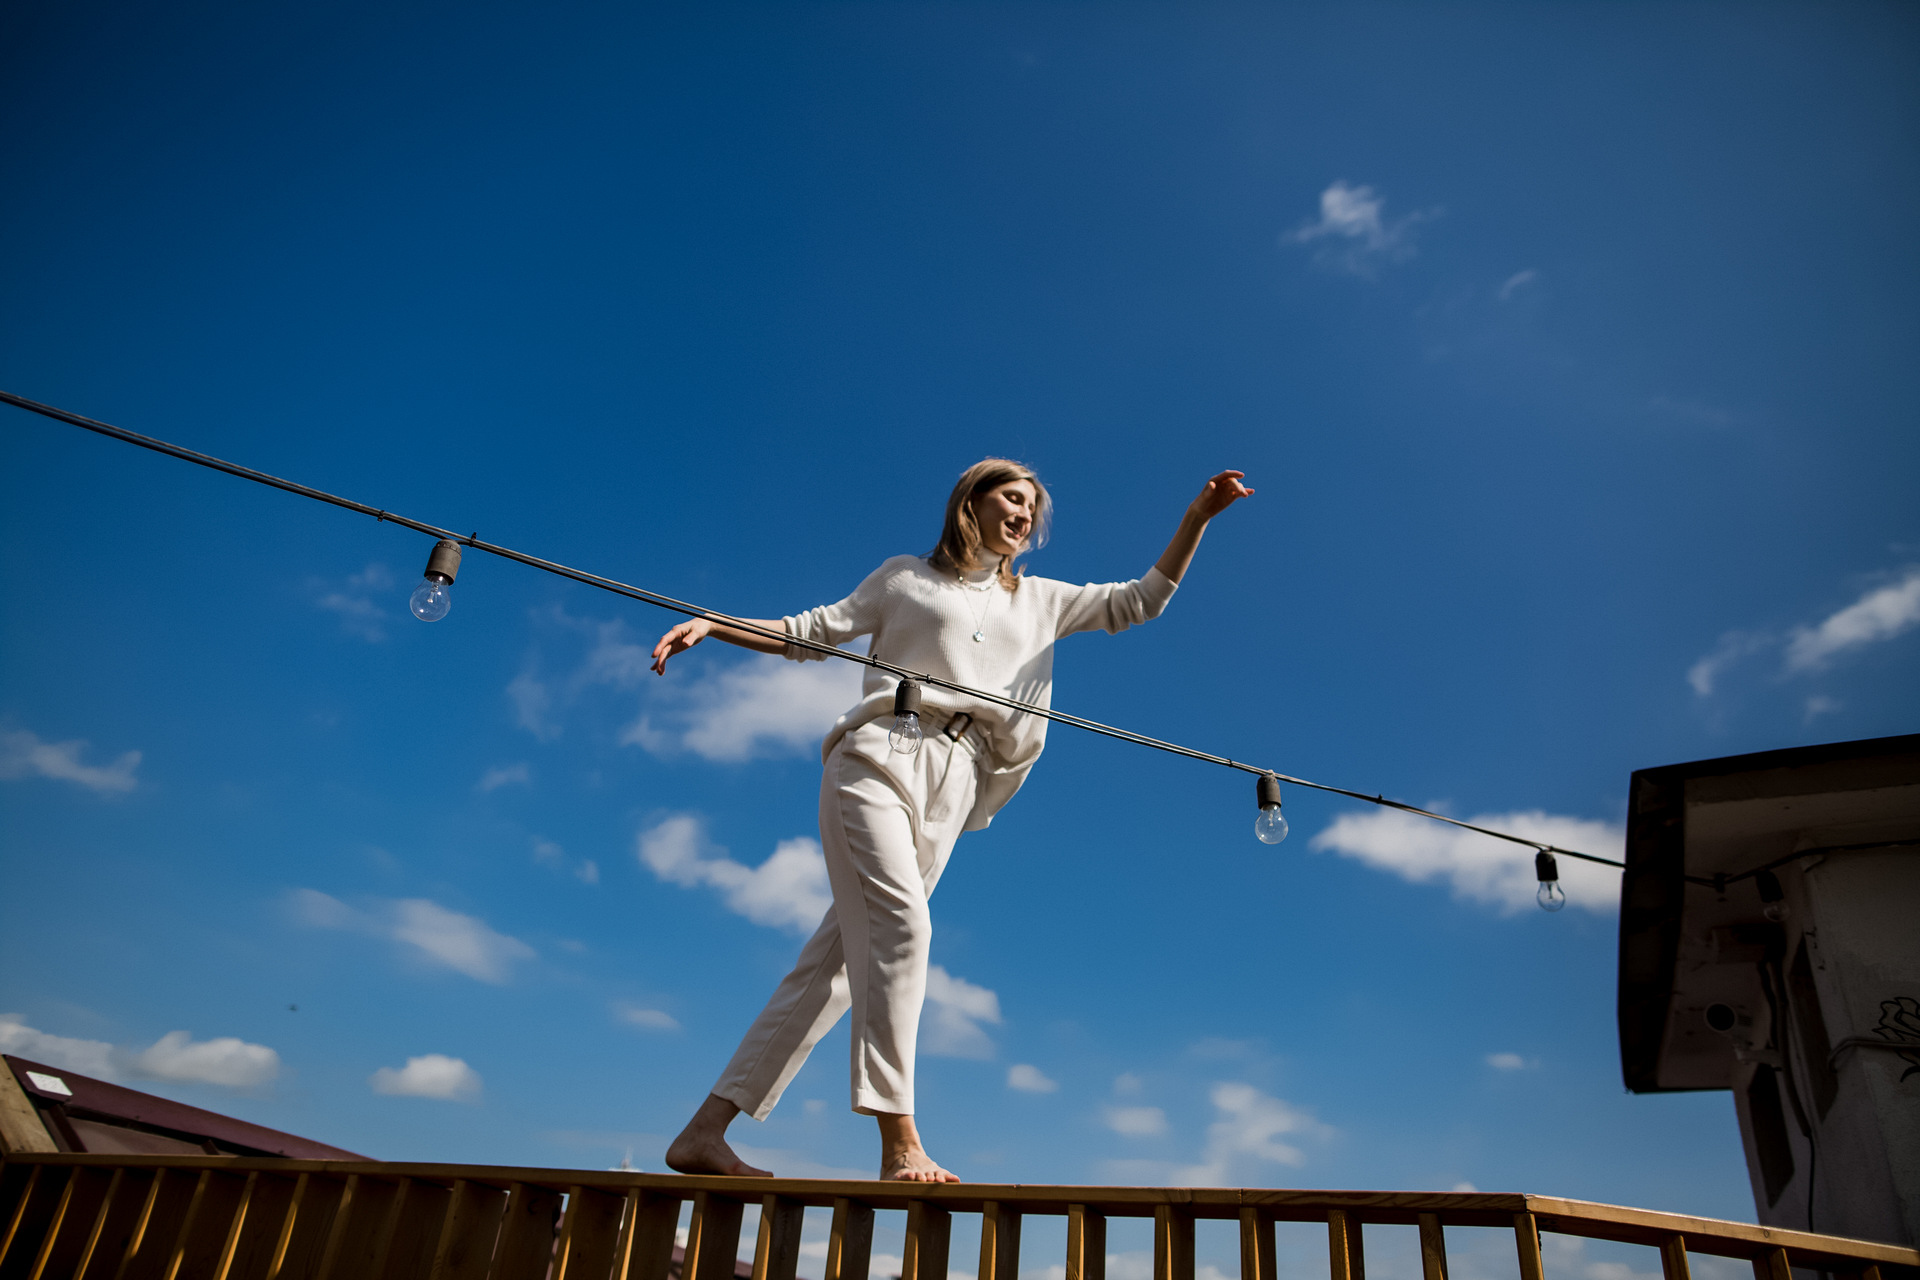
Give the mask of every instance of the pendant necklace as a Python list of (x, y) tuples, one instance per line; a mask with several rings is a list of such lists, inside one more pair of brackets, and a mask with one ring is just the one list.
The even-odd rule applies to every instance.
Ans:
[(972, 609), (972, 602), (968, 600), (968, 608), (976, 623), (976, 627), (972, 634), (972, 640), (977, 643), (984, 643), (984, 623), (993, 602), (993, 592), (998, 583), (990, 576), (983, 586), (976, 587), (961, 578), (960, 585), (969, 593), (986, 595), (984, 606), (976, 615)]

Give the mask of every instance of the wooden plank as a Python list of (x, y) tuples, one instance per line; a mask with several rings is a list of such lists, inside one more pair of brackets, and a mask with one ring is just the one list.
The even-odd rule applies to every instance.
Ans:
[(1691, 1280), (1684, 1235), (1675, 1233), (1661, 1243), (1660, 1251), (1664, 1280)]
[(1523, 1212), (1513, 1215), (1513, 1221), (1520, 1276), (1520, 1280), (1544, 1280), (1538, 1225), (1532, 1213)]
[[(1761, 1253), (1751, 1260), (1756, 1280), (1793, 1280), (1787, 1250), (1783, 1248), (1774, 1248)], [(1870, 1266), (1862, 1269), (1860, 1280), (1880, 1280), (1877, 1267)]]
[(49, 1228), (38, 1257), (30, 1273), (30, 1280), (68, 1280), (77, 1273), (84, 1261), (114, 1178), (114, 1170), (97, 1168), (75, 1168), (62, 1195), (62, 1201)]
[(1155, 1213), (1154, 1280), (1194, 1280), (1194, 1214), (1183, 1205), (1164, 1204), (1157, 1207)]
[(1423, 1280), (1448, 1280), (1448, 1268), (1443, 1227), (1437, 1214), (1425, 1213), (1418, 1216), (1419, 1237), (1422, 1261)]
[(980, 1259), (977, 1280), (1018, 1280), (1020, 1239), (1022, 1216), (1019, 1211), (999, 1202), (988, 1202), (983, 1206), (980, 1247)]
[(243, 1213), (248, 1178), (238, 1173), (209, 1169), (202, 1172), (192, 1195), (162, 1275), (162, 1280), (204, 1280), (216, 1276), (237, 1217)]
[(39, 1165), (17, 1161), (0, 1163), (0, 1257), (4, 1257), (15, 1228), (15, 1222), (25, 1202), (29, 1188), (38, 1174)]
[(1274, 1222), (1270, 1214), (1255, 1206), (1248, 1206), (1241, 1210), (1239, 1235), (1241, 1267), (1240, 1280), (1276, 1280), (1276, 1251)]
[(1068, 1207), (1067, 1255), (1065, 1262), (1065, 1280), (1104, 1280), (1106, 1256), (1106, 1214), (1087, 1204), (1073, 1204)]
[(365, 1280), (372, 1275), (374, 1262), (398, 1187), (396, 1181), (354, 1174), (349, 1180), (338, 1209), (334, 1216), (318, 1270), (319, 1280)]
[[(117, 1215), (124, 1221), (131, 1221), (124, 1206), (139, 1199), (144, 1194), (145, 1180), (140, 1177), (140, 1171), (119, 1168), (112, 1171), (107, 1192), (97, 1211), (84, 1248), (71, 1273), (75, 1280), (85, 1280), (91, 1274), (110, 1273), (110, 1268), (101, 1261), (103, 1253), (109, 1253), (108, 1237), (109, 1225)], [(124, 1251), (124, 1240), (120, 1247)]]
[(336, 1217), (342, 1208), (351, 1178), (334, 1178), (312, 1173), (301, 1173), (298, 1178), (293, 1196), (281, 1225), (273, 1256), (267, 1269), (265, 1280), (309, 1280), (318, 1274)]
[(8, 1066), (0, 1062), (0, 1154), (54, 1153), (59, 1150), (33, 1104)]
[(621, 1238), (611, 1276), (613, 1280), (667, 1280), (675, 1238), (681, 1201), (679, 1197), (634, 1188), (629, 1191)]
[(6, 1225), (4, 1236), (0, 1236), (0, 1276), (8, 1280), (26, 1275), (36, 1257), (47, 1227), (63, 1196), (70, 1170), (59, 1166), (41, 1165), (34, 1168)]
[(905, 1237), (903, 1267), (900, 1280), (948, 1280), (951, 1228), (951, 1213), (946, 1209), (917, 1199), (909, 1204)]
[(834, 1199), (827, 1258), (823, 1270), (823, 1280), (867, 1280), (870, 1263), (874, 1216), (870, 1205), (845, 1197)]
[[(1870, 1264), (1861, 1268), (1859, 1272), (1859, 1280), (1881, 1280), (1880, 1267)], [(1785, 1250), (1780, 1250), (1781, 1257), (1780, 1262), (1782, 1273), (1790, 1275), (1790, 1271), (1786, 1270), (1786, 1261), (1784, 1256)]]
[(605, 1280), (612, 1268), (625, 1204), (623, 1198), (611, 1192), (585, 1186), (576, 1186), (569, 1189), (553, 1271), (553, 1280)]
[(741, 1201), (706, 1190), (694, 1194), (683, 1261), (682, 1280), (733, 1280), (744, 1206)]
[(526, 1182), (514, 1182), (510, 1188), (489, 1280), (543, 1280), (551, 1264), (560, 1199), (559, 1192)]
[(375, 1270), (370, 1274), (377, 1280), (418, 1280), (430, 1271), (451, 1198), (451, 1187), (438, 1182), (409, 1177), (403, 1181), (390, 1212)]
[(454, 1184), (442, 1229), (435, 1247), (429, 1274), (430, 1280), (483, 1280), (490, 1268), (507, 1197), (505, 1192), (468, 1180), (460, 1180)]
[(277, 1255), (282, 1234), (298, 1183), (298, 1179), (265, 1172), (249, 1174), (250, 1184), (244, 1218), (237, 1226), (221, 1280), (264, 1280)]
[(762, 1200), (751, 1280), (795, 1280), (805, 1207), (799, 1202), (776, 1195), (766, 1195)]
[(128, 1237), (126, 1248), (112, 1274), (116, 1280), (153, 1280), (165, 1272), (188, 1207), (199, 1184), (200, 1171), (189, 1167), (157, 1169)]
[(1345, 1210), (1336, 1209), (1327, 1212), (1328, 1229), (1330, 1280), (1364, 1280), (1364, 1261), (1360, 1223)]

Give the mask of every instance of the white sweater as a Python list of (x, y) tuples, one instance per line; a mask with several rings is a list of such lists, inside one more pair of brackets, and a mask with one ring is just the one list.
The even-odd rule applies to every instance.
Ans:
[[(1136, 581), (1079, 585), (1025, 576), (1017, 593), (995, 584), (986, 592), (971, 590), (916, 556), (898, 556), (885, 561), (845, 600), (782, 619), (789, 635), (836, 646), (869, 634), (874, 655), (901, 667), (1044, 707), (1050, 705), (1054, 645), (1062, 636), (1098, 628), (1114, 634), (1160, 614), (1178, 586), (1155, 568)], [(979, 788), (964, 829), (981, 830), (1017, 791), (1044, 747), (1048, 720), (928, 686), (922, 699), (935, 724), (958, 712), (970, 713), (988, 748), (978, 763)], [(897, 677), (870, 666), (864, 674), (862, 701), (838, 719), (823, 743), (823, 759), (851, 729), (891, 714)], [(789, 644), (784, 656), (796, 660), (824, 660), (826, 655)]]

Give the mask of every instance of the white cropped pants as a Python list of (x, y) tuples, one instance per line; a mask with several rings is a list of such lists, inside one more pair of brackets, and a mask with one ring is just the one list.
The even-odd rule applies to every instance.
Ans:
[(847, 733), (825, 760), (820, 801), (820, 835), (834, 903), (745, 1037), (712, 1092), (764, 1121), (821, 1037), (850, 1009), (852, 1110), (864, 1114), (913, 1114), (916, 1035), (926, 988), (931, 931), (928, 903), (974, 802), (976, 747), (967, 735), (957, 742), (931, 731), (914, 755), (892, 754), (886, 738), (890, 720), (869, 723)]

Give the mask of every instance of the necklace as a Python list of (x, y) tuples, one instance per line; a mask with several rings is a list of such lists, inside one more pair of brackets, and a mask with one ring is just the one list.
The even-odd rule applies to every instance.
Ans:
[(972, 601), (968, 600), (968, 609), (976, 624), (971, 637), (975, 643), (984, 643), (984, 624), (987, 616), (990, 612), (997, 586), (996, 576), (998, 567), (997, 562), (983, 581), (977, 584), (970, 581), (963, 575), (957, 579), (959, 586), (969, 593), (986, 597), (982, 608), (976, 614), (973, 609)]

